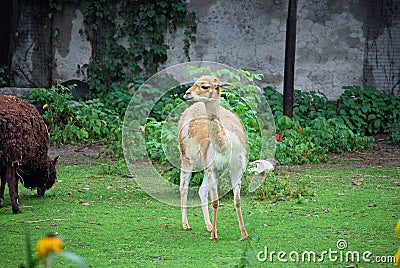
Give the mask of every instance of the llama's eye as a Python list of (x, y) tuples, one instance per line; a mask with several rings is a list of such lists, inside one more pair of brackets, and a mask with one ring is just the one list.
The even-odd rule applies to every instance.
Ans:
[(204, 90), (208, 90), (209, 88), (209, 86), (203, 86), (205, 85), (201, 86), (201, 89)]

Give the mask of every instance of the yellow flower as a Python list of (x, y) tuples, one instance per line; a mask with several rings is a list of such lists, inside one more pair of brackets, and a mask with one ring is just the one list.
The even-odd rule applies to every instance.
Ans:
[(400, 236), (400, 219), (399, 219), (396, 226), (395, 232), (397, 236)]
[(36, 247), (36, 255), (40, 258), (45, 258), (51, 253), (60, 253), (63, 248), (63, 242), (58, 238), (52, 235), (48, 235), (48, 236), (42, 238), (37, 242)]
[(394, 262), (395, 266), (400, 266), (400, 247), (395, 255), (395, 264)]

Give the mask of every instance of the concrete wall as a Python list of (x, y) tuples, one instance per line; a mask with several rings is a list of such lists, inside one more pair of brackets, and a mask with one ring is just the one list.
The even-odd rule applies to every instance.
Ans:
[[(299, 1), (298, 6), (297, 39), (295, 88), (303, 90), (313, 90), (322, 92), (332, 99), (339, 97), (342, 92), (342, 85), (362, 85), (366, 83), (385, 91), (400, 94), (399, 85), (395, 86), (400, 77), (400, 23), (399, 12), (400, 1), (321, 0), (319, 1)], [(196, 35), (197, 39), (191, 50), (191, 59), (215, 61), (266, 75), (264, 83), (282, 90), (283, 80), (286, 22), (288, 0), (269, 1), (257, 0), (250, 1), (228, 0), (205, 0), (199, 1), (191, 0), (188, 7), (197, 14), (198, 31)], [(179, 42), (183, 34), (178, 32), (168, 36), (171, 48), (166, 66), (184, 62), (185, 59), (181, 51), (182, 46)], [(376, 20), (392, 21), (382, 27), (382, 23), (377, 25)], [(370, 32), (377, 32), (374, 36)]]
[[(398, 80), (400, 76), (400, 21), (399, 12), (400, 0), (365, 1), (361, 0), (314, 0), (310, 1), (299, 1), (298, 14), (295, 88), (303, 90), (313, 90), (322, 92), (334, 100), (342, 93), (342, 86), (369, 84), (387, 92), (400, 95)], [(230, 0), (188, 0), (188, 8), (196, 13), (198, 26), (196, 43), (192, 44), (190, 55), (193, 61), (201, 60), (214, 61), (265, 75), (262, 86), (271, 85), (282, 91), (283, 77), (286, 19), (288, 0), (254, 0), (250, 1)], [(75, 73), (77, 66), (88, 62), (92, 53), (90, 44), (85, 37), (80, 35), (79, 30), (84, 28), (82, 7), (72, 5), (65, 8), (62, 13), (55, 16), (53, 22), (54, 29), (58, 29), (58, 36), (53, 39), (53, 52), (57, 63), (51, 74), (52, 79), (68, 80), (74, 78), (83, 79)], [(29, 29), (30, 18), (22, 18), (19, 26), (27, 31), (23, 40), (19, 39), (14, 58), (14, 64), (24, 64), (31, 68), (37, 60), (33, 48), (36, 43)], [(186, 62), (183, 50), (182, 31), (178, 30), (173, 33), (166, 33), (166, 39), (169, 46), (168, 60), (163, 67)]]
[(19, 21), (17, 27), (16, 40), (16, 46), (12, 61), (12, 72), (18, 74), (13, 76), (13, 82), (19, 86), (32, 85), (36, 87), (43, 87), (48, 85), (50, 80), (52, 80), (52, 70), (49, 59), (52, 53), (50, 36), (52, 27), (47, 16), (38, 16), (35, 10), (46, 10), (48, 4), (44, 2), (27, 1), (20, 4), (23, 9), (28, 11), (20, 13)]
[(58, 32), (58, 36), (54, 40), (54, 52), (56, 63), (53, 73), (54, 78), (62, 80), (77, 79), (84, 79), (84, 75), (76, 73), (78, 64), (81, 66), (86, 63), (89, 63), (92, 52), (92, 48), (90, 43), (83, 34), (79, 31), (85, 29), (84, 20), (84, 16), (81, 10), (71, 5), (65, 7), (60, 15), (54, 17), (54, 27)]

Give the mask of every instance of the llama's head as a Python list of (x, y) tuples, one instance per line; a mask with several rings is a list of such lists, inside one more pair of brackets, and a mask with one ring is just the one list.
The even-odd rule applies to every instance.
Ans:
[(47, 157), (36, 166), (35, 167), (27, 166), (23, 166), (18, 170), (18, 174), (24, 187), (31, 189), (37, 189), (38, 195), (43, 196), (45, 193), (45, 191), (50, 189), (56, 181), (56, 171), (55, 166), (60, 156), (58, 156), (53, 160)]
[(193, 86), (188, 89), (182, 97), (186, 100), (190, 100), (204, 102), (208, 102), (214, 100), (220, 101), (220, 89), (223, 87), (228, 87), (233, 85), (226, 82), (220, 82), (218, 78), (213, 76), (202, 76), (195, 82)]
[(40, 169), (39, 173), (42, 177), (42, 181), (41, 182), (37, 187), (37, 191), (38, 195), (43, 196), (46, 190), (49, 190), (53, 185), (56, 181), (56, 171), (55, 166), (60, 157), (61, 156), (57, 156), (53, 161), (49, 157), (47, 163), (41, 166), (41, 171)]

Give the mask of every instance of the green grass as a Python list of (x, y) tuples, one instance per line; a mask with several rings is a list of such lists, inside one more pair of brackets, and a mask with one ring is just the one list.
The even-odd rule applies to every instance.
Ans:
[[(345, 239), (348, 245), (344, 251), (372, 252), (376, 256), (393, 256), (400, 244), (400, 240), (394, 233), (396, 221), (400, 218), (400, 205), (399, 168), (393, 167), (361, 168), (300, 168), (277, 171), (277, 178), (289, 181), (293, 184), (306, 176), (310, 181), (310, 191), (317, 193), (314, 197), (299, 200), (295, 198), (276, 202), (270, 200), (258, 201), (250, 194), (243, 196), (243, 208), (244, 218), (254, 239), (249, 241), (239, 241), (240, 234), (231, 196), (225, 197), (220, 201), (225, 205), (219, 209), (218, 227), (219, 241), (211, 241), (203, 223), (200, 207), (189, 209), (189, 221), (193, 231), (182, 231), (180, 208), (163, 204), (150, 197), (137, 186), (134, 180), (121, 176), (128, 172), (121, 162), (112, 165), (62, 166), (57, 167), (59, 182), (43, 197), (37, 197), (36, 193), (19, 186), (22, 214), (16, 215), (11, 214), (10, 200), (6, 194), (5, 208), (0, 209), (1, 241), (0, 267), (17, 267), (26, 261), (25, 235), (23, 222), (27, 222), (33, 243), (46, 234), (54, 232), (64, 241), (65, 249), (81, 256), (93, 267), (229, 267), (233, 263), (239, 263), (243, 250), (252, 248), (253, 255), (267, 247), (269, 252), (314, 251), (319, 258), (322, 251), (337, 250), (336, 244), (339, 239)], [(316, 263), (305, 262), (297, 263), (280, 263), (275, 253), (273, 265), (268, 260), (264, 263), (253, 260), (256, 267), (345, 267), (349, 265), (371, 267), (388, 267), (392, 264), (370, 264), (363, 261), (354, 264), (343, 261), (330, 262), (327, 256), (324, 262)], [(60, 257), (55, 267), (74, 267), (70, 262)], [(363, 178), (363, 185), (353, 186), (352, 181)]]

